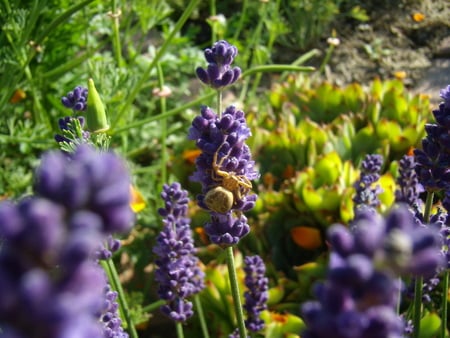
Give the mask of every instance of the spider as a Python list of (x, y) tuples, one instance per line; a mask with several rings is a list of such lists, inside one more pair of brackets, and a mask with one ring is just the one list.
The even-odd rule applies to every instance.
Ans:
[(205, 194), (204, 201), (205, 205), (211, 210), (220, 213), (224, 214), (231, 210), (234, 204), (252, 189), (252, 184), (248, 178), (244, 175), (238, 175), (233, 172), (228, 172), (220, 169), (227, 156), (222, 157), (218, 164), (218, 155), (221, 145), (214, 154), (212, 164), (212, 180), (220, 182)]

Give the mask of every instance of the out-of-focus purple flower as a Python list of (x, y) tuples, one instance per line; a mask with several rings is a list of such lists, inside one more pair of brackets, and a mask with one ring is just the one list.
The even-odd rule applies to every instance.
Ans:
[(427, 135), (422, 141), (422, 149), (415, 149), (414, 154), (417, 164), (416, 169), (420, 183), (429, 191), (444, 190), (449, 188), (450, 180), (450, 170), (449, 166), (450, 160), (450, 154), (448, 150), (450, 146), (450, 139), (449, 135), (450, 127), (450, 85), (440, 91), (440, 96), (444, 101), (440, 103), (439, 107), (432, 112), (436, 120), (436, 124), (426, 124), (425, 128)]
[(367, 212), (359, 217), (352, 231), (341, 225), (335, 225), (329, 229), (329, 240), (334, 251), (340, 256), (346, 258), (355, 254), (361, 254), (376, 260), (377, 266), (381, 266), (385, 269), (390, 269), (394, 272), (403, 275), (408, 275), (430, 277), (444, 264), (441, 252), (441, 240), (437, 232), (430, 228), (418, 224), (415, 218), (405, 205), (400, 205), (395, 208), (384, 218), (375, 213)]
[(77, 86), (73, 91), (67, 93), (67, 95), (61, 98), (61, 100), (62, 104), (66, 107), (74, 110), (75, 111), (85, 111), (87, 107), (87, 105), (88, 89), (86, 88), (81, 86)]
[(107, 284), (104, 289), (104, 295), (105, 299), (104, 306), (100, 315), (99, 314), (100, 320), (103, 326), (103, 330), (104, 338), (128, 338), (129, 336), (123, 329), (121, 324), (122, 324), (118, 311), (119, 306), (116, 300), (118, 295), (116, 291), (111, 290), (110, 284)]
[(162, 194), (165, 204), (164, 208), (159, 209), (159, 213), (163, 218), (163, 228), (157, 237), (157, 242), (152, 251), (159, 257), (154, 261), (157, 266), (155, 273), (155, 279), (159, 283), (158, 294), (160, 297), (168, 302), (160, 308), (163, 312), (173, 320), (183, 322), (193, 315), (192, 304), (187, 298), (201, 291), (204, 287), (204, 274), (199, 265), (199, 260), (195, 255), (196, 250), (193, 243), (192, 232), (190, 228), (190, 221), (187, 215), (188, 196), (186, 191), (182, 189), (179, 183), (174, 183), (171, 185), (164, 185)]
[(414, 213), (418, 213), (422, 204), (419, 196), (424, 190), (423, 186), (419, 182), (415, 168), (416, 165), (414, 157), (415, 156), (405, 155), (399, 160), (399, 176), (397, 180), (397, 190), (395, 191), (396, 203), (404, 203), (411, 207)]
[(26, 337), (58, 337), (75, 335), (79, 336), (102, 337), (97, 315), (103, 301), (102, 286), (106, 282), (104, 272), (93, 260), (93, 253), (102, 237), (97, 230), (75, 228), (71, 229), (68, 225), (68, 215), (63, 207), (51, 201), (37, 197), (28, 197), (16, 203), (4, 202), (0, 203), (0, 235), (5, 241), (0, 254), (0, 326), (4, 335), (13, 332)]
[(351, 230), (342, 225), (334, 225), (329, 229), (328, 236), (331, 249), (327, 278), (325, 282), (316, 286), (317, 301), (308, 302), (303, 305), (302, 310), (307, 329), (302, 336), (319, 338), (340, 337), (364, 338), (369, 337), (403, 337), (404, 327), (403, 320), (396, 314), (396, 305), (398, 305), (400, 285), (399, 276), (422, 276), (426, 278), (433, 276), (444, 263), (443, 257), (440, 251), (441, 243), (437, 232), (420, 224), (405, 205), (398, 205), (385, 218), (369, 209), (360, 210)]
[(377, 154), (368, 154), (361, 163), (361, 172), (359, 180), (354, 183), (354, 187), (356, 191), (353, 200), (355, 207), (355, 211), (359, 208), (364, 207), (375, 208), (379, 206), (380, 202), (378, 196), (382, 191), (381, 187), (374, 184), (380, 179), (380, 173), (383, 160), (382, 156)]
[(267, 308), (268, 292), (268, 280), (265, 276), (266, 269), (263, 261), (259, 256), (255, 255), (256, 256), (247, 256), (244, 258), (245, 284), (247, 290), (244, 293), (245, 303), (243, 307), (246, 311), (247, 315), (247, 319), (245, 321), (245, 325), (248, 330), (254, 332), (261, 331), (264, 327), (264, 322), (260, 317), (260, 313)]
[(64, 206), (72, 213), (83, 210), (91, 212), (83, 215), (79, 221), (89, 224), (92, 213), (101, 219), (101, 230), (108, 234), (117, 232), (124, 233), (131, 229), (134, 219), (134, 214), (130, 206), (131, 195), (130, 190), (130, 178), (124, 161), (118, 156), (111, 152), (102, 152), (86, 145), (80, 145), (69, 158), (61, 152), (49, 152), (43, 156), (41, 164), (36, 173), (36, 179), (35, 190), (37, 194)]
[[(200, 182), (202, 186), (202, 193), (197, 198), (200, 206), (211, 212), (211, 220), (205, 227), (206, 232), (209, 236), (212, 242), (224, 246), (236, 244), (239, 240), (249, 232), (248, 220), (241, 214), (253, 208), (257, 197), (257, 194), (248, 194), (251, 189), (251, 181), (258, 178), (259, 174), (255, 169), (250, 150), (245, 141), (252, 134), (246, 123), (244, 113), (232, 106), (228, 106), (220, 117), (208, 107), (202, 107), (200, 115), (194, 118), (189, 133), (189, 139), (196, 141), (196, 145), (202, 152), (196, 160), (197, 171), (189, 178), (193, 181)], [(225, 202), (230, 203), (222, 211)], [(221, 195), (225, 195), (223, 199)]]
[(213, 45), (212, 48), (207, 48), (204, 52), (205, 58), (208, 63), (208, 67), (206, 69), (199, 67), (196, 70), (198, 78), (204, 83), (216, 89), (222, 88), (232, 84), (237, 81), (241, 73), (241, 69), (238, 67), (230, 67), (238, 53), (237, 48), (224, 40), (220, 40)]

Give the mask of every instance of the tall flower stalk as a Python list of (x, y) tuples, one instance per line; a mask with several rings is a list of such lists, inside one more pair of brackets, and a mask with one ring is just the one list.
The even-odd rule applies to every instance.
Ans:
[[(50, 152), (45, 154), (36, 172), (35, 194), (14, 203), (8, 201), (0, 203), (0, 234), (6, 241), (0, 253), (0, 327), (4, 336), (50, 337), (74, 336), (87, 337), (104, 337), (105, 332), (98, 315), (104, 312), (105, 288), (107, 282), (104, 272), (96, 260), (100, 246), (112, 233), (126, 233), (133, 225), (134, 215), (130, 207), (129, 178), (125, 163), (113, 153), (100, 152), (84, 144), (69, 156), (61, 152)], [(121, 329), (116, 324), (109, 329)]]
[[(450, 189), (450, 169), (448, 164), (450, 163), (450, 154), (448, 150), (450, 146), (450, 141), (448, 136), (450, 131), (450, 85), (440, 91), (440, 95), (443, 100), (439, 105), (438, 109), (433, 110), (433, 115), (435, 119), (436, 123), (430, 123), (425, 125), (426, 136), (422, 141), (422, 149), (415, 149), (414, 156), (417, 163), (416, 170), (419, 181), (423, 186), (427, 192), (427, 197), (423, 216), (424, 224), (429, 222), (435, 192), (443, 191), (447, 194)], [(420, 331), (421, 308), (422, 288), (423, 280), (417, 279), (415, 287), (415, 301), (414, 324), (415, 326), (414, 337), (419, 337)], [(443, 289), (442, 313), (447, 314), (447, 290)], [(441, 332), (441, 337), (445, 337), (447, 329), (447, 318), (442, 315)], [(443, 279), (445, 288), (448, 284), (448, 267), (445, 268)]]
[(205, 230), (212, 243), (218, 244), (226, 250), (229, 277), (238, 325), (241, 338), (247, 337), (234, 260), (233, 248), (250, 230), (247, 220), (243, 213), (253, 208), (257, 195), (251, 194), (252, 186), (251, 181), (256, 179), (260, 176), (255, 169), (250, 150), (245, 141), (252, 134), (247, 126), (244, 113), (233, 106), (228, 106), (222, 113), (222, 89), (237, 81), (241, 73), (240, 68), (231, 66), (238, 52), (236, 47), (223, 40), (215, 43), (211, 48), (207, 48), (204, 53), (208, 65), (206, 69), (199, 67), (196, 71), (198, 78), (204, 83), (217, 91), (217, 112), (206, 106), (202, 107), (200, 115), (194, 118), (188, 135), (189, 139), (196, 141), (196, 145), (202, 152), (196, 160), (197, 171), (192, 175), (191, 180), (202, 184), (202, 192), (198, 197), (198, 202), (201, 207), (209, 211), (211, 216), (210, 220), (205, 226)]
[(188, 298), (200, 292), (204, 287), (204, 274), (199, 265), (199, 261), (195, 254), (195, 250), (190, 223), (187, 213), (188, 202), (187, 191), (183, 190), (178, 182), (171, 185), (164, 185), (161, 195), (165, 203), (164, 208), (159, 209), (159, 213), (163, 218), (163, 228), (157, 238), (157, 242), (153, 250), (157, 257), (156, 261), (157, 269), (155, 273), (155, 279), (159, 284), (158, 293), (161, 299), (163, 299), (167, 302), (161, 306), (161, 311), (177, 323), (177, 330), (179, 338), (183, 336), (182, 328), (181, 324), (193, 315), (193, 304)]

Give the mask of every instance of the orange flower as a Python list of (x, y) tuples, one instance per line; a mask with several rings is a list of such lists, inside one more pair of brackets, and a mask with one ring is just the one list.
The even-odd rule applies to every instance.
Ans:
[(193, 149), (195, 150), (185, 150), (182, 155), (183, 159), (189, 163), (194, 164), (196, 159), (201, 153), (202, 151), (198, 149)]
[(412, 19), (416, 22), (421, 22), (425, 19), (425, 15), (424, 14), (419, 12), (416, 12), (412, 14)]
[(144, 199), (141, 193), (132, 185), (130, 185), (131, 200), (130, 205), (130, 206), (133, 211), (133, 212), (137, 213), (141, 211), (145, 208), (146, 204)]
[(311, 227), (299, 226), (300, 227), (295, 227), (291, 229), (291, 234), (292, 238), (297, 245), (305, 249), (312, 250), (319, 248), (322, 244), (321, 234), (319, 230)]
[(26, 93), (21, 89), (16, 89), (14, 93), (10, 99), (10, 103), (12, 103), (14, 104), (19, 102), (26, 98)]

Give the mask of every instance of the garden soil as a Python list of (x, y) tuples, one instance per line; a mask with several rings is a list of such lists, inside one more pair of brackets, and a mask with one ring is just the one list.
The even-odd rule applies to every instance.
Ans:
[(439, 90), (450, 84), (450, 0), (425, 0), (421, 1), (380, 1), (376, 7), (367, 9), (371, 19), (365, 23), (346, 20), (339, 21), (335, 27), (330, 27), (335, 30), (340, 43), (334, 51), (325, 75), (328, 80), (338, 85), (346, 85), (355, 81), (364, 84), (368, 84), (376, 77), (383, 79), (398, 77), (402, 78), (407, 87), (414, 92), (428, 94), (432, 103), (439, 102)]

